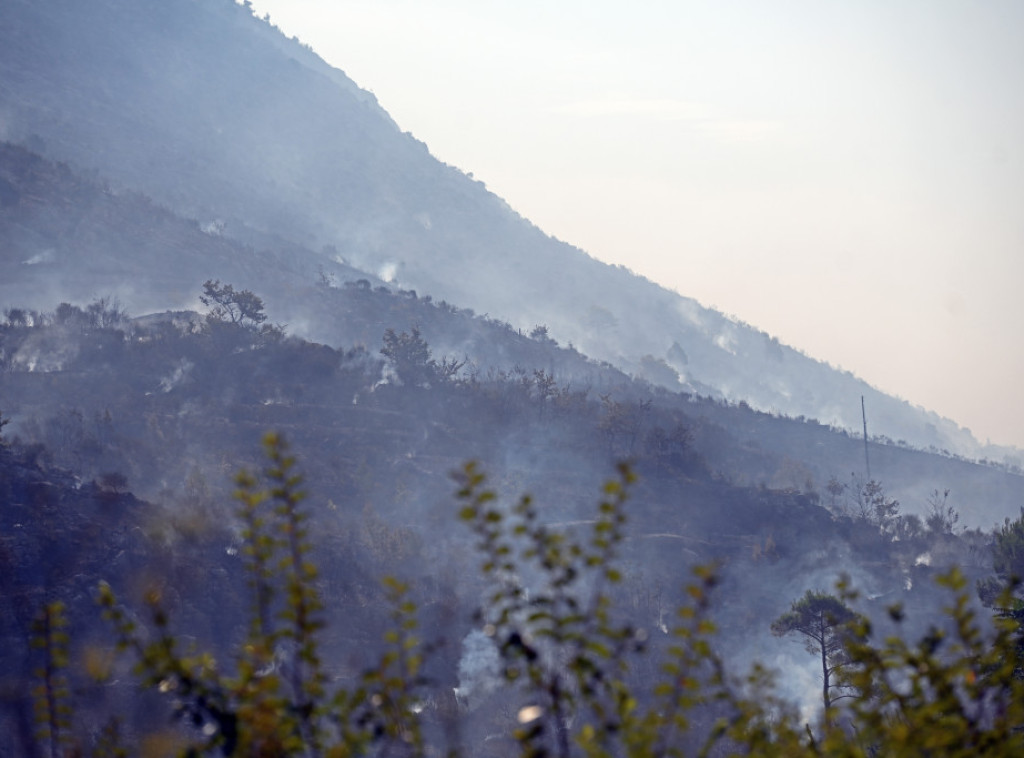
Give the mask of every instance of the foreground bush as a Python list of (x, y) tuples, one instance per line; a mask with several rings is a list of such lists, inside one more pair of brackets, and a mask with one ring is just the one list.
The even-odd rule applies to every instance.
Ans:
[[(530, 496), (504, 507), (474, 463), (457, 474), (459, 515), (472, 532), (491, 589), (477, 615), (479, 629), (494, 643), (505, 697), (518, 725), (487, 754), (531, 756), (666, 756), (740, 754), (775, 756), (1024, 756), (1024, 684), (1018, 676), (1016, 623), (1004, 615), (988, 625), (974, 616), (963, 577), (955, 570), (942, 579), (952, 598), (943, 623), (914, 644), (895, 637), (877, 640), (867, 619), (855, 614), (844, 627), (841, 681), (848, 698), (827, 708), (816, 725), (802, 724), (793, 707), (774, 694), (771, 674), (755, 666), (744, 680), (731, 679), (714, 649), (710, 613), (715, 572), (698, 568), (667, 644), (655, 644), (616, 607), (614, 588), (622, 578), (616, 560), (624, 534), (624, 505), (634, 476), (627, 466), (605, 485), (596, 515), (586, 537), (545, 527)], [(251, 601), (247, 635), (228, 663), (178, 641), (157, 592), (147, 597), (148, 623), (143, 627), (104, 584), (98, 598), (120, 649), (134, 656), (141, 685), (167, 695), (181, 726), (172, 741), (125, 744), (115, 720), (91, 746), (92, 754), (222, 756), (481, 755), (484, 746), (459, 744), (460, 710), (442, 707), (441, 689), (422, 674), (428, 649), (417, 636), (416, 610), (406, 585), (394, 579), (384, 580), (392, 616), (383, 651), (350, 687), (332, 685), (330, 668), (321, 661), (322, 605), (316, 586), (300, 477), (281, 437), (271, 434), (264, 439), (267, 463), (260, 475), (239, 473), (237, 495)], [(52, 756), (90, 753), (71, 737), (72, 699), (61, 670), (66, 664), (67, 631), (60, 606), (47, 606), (36, 629), (37, 645), (46, 655), (37, 691), (40, 750)], [(848, 587), (838, 587), (844, 603), (857, 600)], [(1008, 589), (1002, 607), (1013, 603)]]

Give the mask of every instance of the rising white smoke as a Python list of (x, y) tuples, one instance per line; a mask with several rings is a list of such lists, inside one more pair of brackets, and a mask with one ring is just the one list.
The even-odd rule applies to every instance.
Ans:
[(479, 630), (472, 630), (462, 641), (462, 654), (458, 666), (459, 685), (455, 693), (460, 702), (467, 704), (474, 698), (483, 697), (496, 689), (502, 683), (500, 661), (497, 648), (491, 638)]

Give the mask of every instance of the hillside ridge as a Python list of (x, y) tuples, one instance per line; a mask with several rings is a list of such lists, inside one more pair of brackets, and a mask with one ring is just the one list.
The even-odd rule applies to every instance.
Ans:
[[(556, 339), (670, 389), (703, 392), (708, 388), (731, 401), (853, 429), (860, 426), (860, 395), (866, 396), (873, 433), (920, 446), (999, 458), (1006, 450), (987, 452), (959, 425), (897, 399), (782, 344), (770, 336), (544, 234), (476, 180), (433, 158), (425, 144), (403, 132), (371, 96), (299, 43), (229, 0), (129, 4), (103, 0), (85, 5), (64, 0), (39, 3), (14, 0), (0, 9), (0, 89), (4, 103), (4, 136), (103, 177), (115, 185), (138, 190), (178, 213), (236, 239), (276, 239), (300, 268), (315, 269), (325, 259), (371, 273), (397, 286), (487, 313), (525, 330), (544, 323)], [(188, 304), (170, 295), (156, 306), (176, 309)], [(270, 274), (250, 286), (267, 292), (273, 284)]]

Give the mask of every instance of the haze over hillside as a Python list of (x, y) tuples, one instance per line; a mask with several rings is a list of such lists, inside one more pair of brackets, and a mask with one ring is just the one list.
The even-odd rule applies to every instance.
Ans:
[[(244, 741), (267, 738), (265, 755), (330, 753), (319, 741), (342, 740), (345, 753), (499, 756), (589, 753), (594, 734), (622, 743), (607, 755), (688, 753), (724, 754), (749, 741), (792, 755), (774, 736), (786, 723), (808, 754), (823, 755), (814, 732), (830, 731), (858, 751), (875, 744), (847, 715), (894, 724), (901, 750), (917, 733), (875, 685), (910, 681), (968, 647), (975, 652), (927, 687), (922, 711), (959, 750), (970, 742), (945, 726), (958, 711), (972, 734), (1019, 749), (1024, 709), (996, 730), (1007, 688), (989, 679), (996, 657), (1017, 694), (1020, 645), (993, 617), (1014, 618), (996, 591), (1022, 565), (1024, 469), (1012, 461), (967, 459), (978, 447), (965, 431), (780, 344), (770, 336), (547, 236), (466, 174), (438, 162), (343, 74), (230, 0), (5, 0), (0, 15), (0, 755), (238, 754)], [(831, 599), (869, 618), (873, 629), (809, 647), (777, 625), (843, 575), (857, 593)], [(828, 692), (863, 637), (894, 645), (890, 632), (919, 645), (900, 663), (883, 665), (835, 712)], [(543, 749), (515, 750), (527, 710), (536, 723)], [(758, 660), (775, 669), (749, 697), (747, 672)], [(666, 749), (632, 748), (639, 721)], [(874, 438), (860, 433), (862, 395)], [(752, 727), (718, 728), (749, 712)], [(413, 726), (389, 729), (384, 712)]]
[(1018, 213), (1024, 202), (1024, 154), (1016, 147), (1024, 130), (1024, 51), (1015, 30), (1024, 27), (1024, 6), (1014, 1), (824, 4), (810, 0), (779, 2), (592, 4), (583, 13), (573, 4), (526, 0), (513, 4), (447, 0), (430, 3), (338, 3), (328, 0), (253, 0), (254, 9), (372, 90), (395, 120), (429, 145), (432, 154), (475, 175), (548, 234), (570, 241), (606, 263), (620, 263), (668, 287), (752, 324), (815, 357), (852, 370), (878, 388), (931, 408), (970, 427), (979, 439), (1024, 446), (1024, 408), (1013, 401), (1024, 369), (1024, 344), (1014, 338), (1024, 312), (1015, 284), (1024, 278), (1024, 231)]
[[(872, 434), (977, 456), (982, 451), (966, 431), (786, 347), (768, 335), (548, 237), (475, 180), (431, 157), (427, 147), (402, 131), (368, 93), (306, 49), (231, 1), (140, 3), (11, 0), (0, 9), (0, 136), (95, 173), (118, 190), (137, 189), (209, 230), (261, 249), (285, 251), (290, 269), (311, 273), (322, 267), (352, 266), (409, 289), (487, 313), (525, 330), (544, 323), (554, 338), (671, 389), (713, 393), (760, 408), (858, 429), (861, 394), (866, 397)], [(168, 293), (161, 301), (143, 271), (127, 288), (115, 265), (99, 269), (92, 259), (53, 260), (54, 252), (22, 241), (2, 291), (6, 300), (33, 295), (20, 276), (39, 273), (37, 266), (73, 265), (73, 279), (87, 272), (97, 290), (117, 291), (133, 311), (193, 306), (194, 295)], [(266, 292), (277, 289), (275, 275), (253, 266), (247, 286)], [(302, 300), (278, 304), (319, 340), (314, 319), (302, 319)], [(197, 267), (190, 275), (199, 282), (211, 275)], [(132, 249), (111, 252), (111, 256), (132, 256)]]

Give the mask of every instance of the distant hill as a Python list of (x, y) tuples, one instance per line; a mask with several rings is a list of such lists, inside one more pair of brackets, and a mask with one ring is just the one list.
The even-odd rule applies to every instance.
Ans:
[[(183, 241), (165, 247), (174, 254), (153, 266), (154, 240), (100, 253), (89, 245), (88, 228), (68, 227), (59, 246), (37, 227), (5, 226), (4, 297), (57, 299), (84, 279), (91, 292), (117, 291), (134, 311), (187, 307), (194, 299), (195, 282), (227, 275), (275, 300), (282, 313), (301, 313), (303, 290), (287, 282), (314, 281), (321, 268), (341, 282), (370, 274), (401, 287), (489, 314), (525, 331), (544, 323), (555, 339), (670, 389), (709, 393), (765, 409), (856, 429), (860, 421), (860, 395), (866, 397), (872, 433), (920, 446), (976, 455), (981, 447), (958, 425), (872, 389), (860, 380), (794, 351), (765, 334), (546, 235), (475, 180), (433, 158), (425, 145), (400, 130), (371, 94), (232, 0), (92, 0), (8, 0), (0, 6), (0, 136), (52, 159), (71, 163), (111, 186), (110, 213), (128, 212), (124, 191), (138, 191), (194, 223), (199, 246)], [(33, 201), (8, 174), (1, 198), (12, 218)], [(45, 267), (58, 257), (77, 258), (74, 278), (50, 278)], [(322, 340), (316, 322), (294, 320), (296, 330)], [(212, 256), (196, 255), (200, 248), (220, 251)]]
[[(0, 264), (0, 298), (6, 306), (41, 308), (53, 307), (55, 297), (76, 302), (112, 295), (143, 310), (155, 305), (196, 303), (205, 279), (222, 279), (241, 287), (258, 286), (265, 296), (282, 301), (299, 286), (313, 286), (317, 272), (312, 257), (284, 248), (273, 254), (221, 235), (213, 228), (202, 229), (197, 222), (185, 220), (138, 192), (113, 192), (109, 187), (15, 145), (0, 143)], [(324, 260), (319, 267), (325, 277), (350, 278), (363, 275), (353, 268)]]
[[(322, 644), (331, 681), (347, 682), (382, 645), (392, 608), (375, 577), (387, 574), (409, 579), (424, 640), (439, 640), (425, 663), (427, 685), (448, 696), (462, 679), (463, 640), (481, 624), (473, 612), (484, 592), (474, 536), (458, 522), (449, 473), (473, 456), (511, 508), (514, 493), (534, 492), (540, 534), (585, 534), (595, 521), (594, 499), (613, 459), (629, 455), (639, 478), (622, 510), (624, 540), (614, 551), (624, 580), (613, 584), (631, 623), (649, 632), (652, 645), (676, 644), (667, 627), (694, 562), (714, 563), (720, 582), (714, 593), (717, 648), (732, 672), (746, 665), (753, 653), (787, 672), (778, 681), (794, 683), (794, 696), (813, 702), (814, 688), (797, 689), (808, 662), (770, 634), (768, 623), (807, 587), (828, 586), (841, 570), (854, 578), (868, 611), (881, 618), (892, 601), (905, 604), (913, 630), (926, 628), (940, 602), (931, 580), (947, 565), (959, 562), (972, 580), (990, 574), (989, 535), (948, 529), (912, 514), (919, 503), (880, 517), (823, 487), (822, 471), (840, 474), (862, 453), (860, 441), (817, 425), (667, 392), (497, 323), (401, 293), (359, 285), (310, 291), (306, 295), (347, 303), (348, 324), (397, 323), (414, 314), (439, 333), (486, 333), (493, 350), (546, 364), (593, 384), (553, 383), (537, 369), (452, 376), (403, 374), (401, 363), (359, 348), (340, 350), (181, 311), (129, 319), (120, 311), (63, 304), (44, 314), (7, 314), (0, 326), (0, 408), (11, 421), (0, 439), (0, 685), (0, 735), (22, 755), (36, 754), (31, 728), (33, 667), (40, 654), (30, 645), (32, 622), (44, 602), (63, 602), (75, 647), (69, 674), (78, 734), (89, 736), (113, 713), (132, 727), (128, 739), (171, 723), (161, 701), (143, 699), (130, 672), (130, 654), (116, 660), (111, 678), (97, 683), (88, 653), (112, 648), (112, 630), (96, 606), (97, 584), (105, 581), (125, 602), (142, 635), (155, 627), (161, 612), (146, 608), (142, 598), (158, 599), (185, 650), (192, 641), (231, 663), (254, 597), (232, 473), (262, 467), (255, 440), (268, 427), (282, 431), (298, 459), (308, 497), (303, 506), (326, 627)], [(1005, 513), (1024, 491), (1024, 477), (923, 453), (876, 445), (872, 451), (885, 483), (953, 486), (962, 516), (974, 523)], [(459, 717), (473, 725), (494, 711), (476, 703)], [(489, 722), (473, 744), (485, 744), (495, 722)]]

